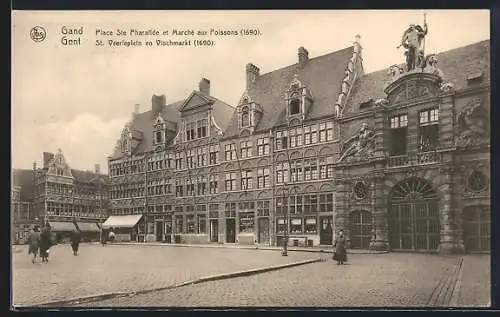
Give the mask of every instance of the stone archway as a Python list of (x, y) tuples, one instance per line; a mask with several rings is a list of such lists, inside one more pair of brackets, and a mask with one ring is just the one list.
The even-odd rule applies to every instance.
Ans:
[(389, 196), (389, 244), (392, 250), (437, 251), (440, 241), (440, 225), (438, 201), (437, 193), (430, 182), (424, 179), (416, 177), (411, 177), (400, 182), (393, 187)]

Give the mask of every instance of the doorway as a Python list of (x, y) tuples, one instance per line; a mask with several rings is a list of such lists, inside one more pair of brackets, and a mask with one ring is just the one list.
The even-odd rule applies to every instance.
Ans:
[(235, 231), (235, 218), (228, 218), (230, 219), (226, 219), (226, 243), (235, 243), (235, 236), (236, 238)]
[(366, 211), (353, 211), (350, 215), (350, 230), (351, 248), (365, 249), (369, 248), (372, 237), (372, 216), (370, 212)]
[(261, 244), (269, 244), (269, 219), (267, 218), (259, 218), (258, 221), (258, 243)]
[(491, 251), (491, 247), (490, 243), (491, 239), (491, 212), (489, 206), (471, 206), (465, 208), (463, 213), (464, 217), (464, 223), (465, 247), (467, 252), (478, 252)]
[(164, 223), (162, 222), (156, 222), (156, 232), (155, 230), (156, 236), (156, 241), (159, 242), (163, 241), (163, 236)]
[(440, 241), (440, 230), (439, 211), (437, 197), (436, 193), (429, 182), (423, 179), (411, 178), (396, 185), (392, 191), (390, 198), (389, 223), (389, 242), (392, 250), (433, 251), (437, 251)]
[(218, 242), (218, 220), (216, 219), (210, 219), (210, 241), (213, 242)]
[(321, 224), (320, 231), (320, 244), (323, 245), (332, 245), (333, 235), (333, 217), (331, 216), (323, 216), (325, 217), (320, 217), (320, 226)]

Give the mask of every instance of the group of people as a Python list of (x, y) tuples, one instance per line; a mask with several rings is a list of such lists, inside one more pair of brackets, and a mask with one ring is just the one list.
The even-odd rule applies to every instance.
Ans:
[(38, 255), (39, 255), (43, 262), (48, 262), (49, 250), (52, 245), (52, 241), (50, 229), (49, 227), (44, 227), (41, 231), (38, 226), (34, 226), (33, 230), (28, 239), (29, 248), (27, 253), (32, 255), (32, 263), (35, 263)]
[[(39, 255), (43, 262), (47, 263), (49, 256), (49, 249), (52, 247), (53, 243), (51, 231), (49, 226), (44, 227), (41, 231), (38, 226), (34, 226), (33, 230), (30, 235), (28, 239), (28, 254), (33, 256), (31, 262), (34, 264), (38, 255)], [(78, 255), (80, 240), (81, 242), (81, 236), (78, 231), (74, 230), (71, 234), (70, 238), (73, 255), (77, 256)]]

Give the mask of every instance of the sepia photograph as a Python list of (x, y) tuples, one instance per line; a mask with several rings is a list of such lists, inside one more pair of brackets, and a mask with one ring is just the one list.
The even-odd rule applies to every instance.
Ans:
[(49, 309), (198, 308), (222, 309), (298, 308), (491, 308), (490, 53), (490, 10), (337, 10), (115, 11), (12, 11), (11, 15), (11, 235), (11, 310)]

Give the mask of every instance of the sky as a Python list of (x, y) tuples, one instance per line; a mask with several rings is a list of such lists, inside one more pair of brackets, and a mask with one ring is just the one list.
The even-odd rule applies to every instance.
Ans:
[[(404, 61), (403, 50), (396, 48), (409, 24), (423, 24), (425, 14), (429, 30), (426, 39), (426, 53), (437, 53), (490, 38), (490, 18), (488, 10), (339, 11), (335, 10), (301, 11), (272, 11), (100, 11), (56, 12), (13, 11), (12, 16), (12, 150), (12, 167), (31, 169), (34, 161), (41, 165), (42, 152), (56, 152), (60, 147), (69, 165), (74, 169), (91, 170), (99, 163), (102, 171), (107, 173), (107, 158), (112, 152), (126, 122), (130, 120), (135, 104), (139, 104), (140, 113), (151, 109), (151, 96), (165, 94), (167, 103), (185, 99), (193, 90), (197, 90), (201, 77), (211, 80), (211, 95), (236, 106), (245, 88), (245, 65), (250, 62), (259, 67), (262, 74), (297, 62), (297, 50), (301, 46), (306, 48), (312, 58), (351, 46), (356, 35), (360, 34), (365, 73), (369, 73)], [(261, 35), (248, 37), (232, 36), (205, 36), (216, 43), (210, 47), (163, 47), (157, 46), (123, 47), (110, 47), (107, 43), (108, 39), (147, 40), (148, 37), (95, 35), (97, 29), (116, 32), (118, 28), (128, 32), (132, 28), (145, 30), (158, 29), (161, 33), (166, 30), (225, 30), (258, 29)], [(70, 29), (83, 29), (83, 35), (65, 35), (80, 39), (80, 45), (66, 46), (61, 43), (63, 26)], [(42, 26), (46, 31), (46, 39), (37, 43), (30, 38), (30, 30), (35, 26)], [(148, 38), (180, 40), (185, 36), (160, 36)], [(96, 40), (103, 40), (104, 46), (96, 46)]]

